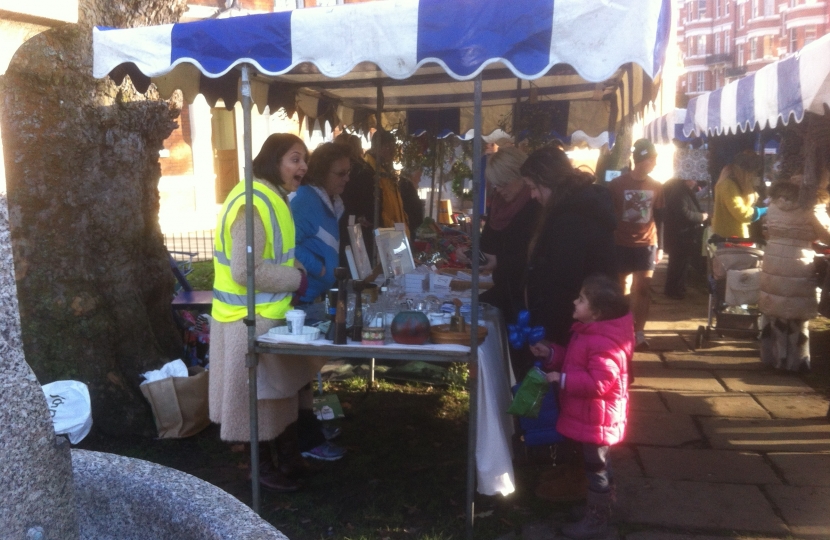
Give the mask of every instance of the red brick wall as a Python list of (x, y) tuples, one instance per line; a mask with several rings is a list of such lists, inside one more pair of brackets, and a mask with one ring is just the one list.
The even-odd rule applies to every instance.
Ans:
[(188, 105), (185, 103), (178, 121), (179, 125), (164, 142), (164, 148), (169, 151), (169, 157), (159, 157), (161, 169), (162, 176), (171, 176), (188, 175), (193, 173), (193, 162), (191, 144), (191, 131)]

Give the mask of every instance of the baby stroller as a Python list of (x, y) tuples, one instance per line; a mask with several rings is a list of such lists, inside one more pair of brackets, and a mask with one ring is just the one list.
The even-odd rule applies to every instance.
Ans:
[(708, 278), (709, 294), (707, 326), (698, 326), (694, 346), (696, 350), (709, 340), (713, 329), (720, 338), (727, 334), (736, 337), (757, 338), (760, 327), (759, 323), (760, 313), (757, 307), (759, 288), (759, 275), (763, 252), (754, 240), (743, 238), (724, 238), (716, 235), (709, 239), (707, 248), (709, 274)]

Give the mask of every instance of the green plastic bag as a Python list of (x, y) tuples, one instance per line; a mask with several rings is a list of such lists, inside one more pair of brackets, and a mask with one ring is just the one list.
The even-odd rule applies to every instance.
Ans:
[(546, 374), (537, 367), (533, 367), (527, 374), (518, 389), (510, 406), (507, 411), (510, 414), (532, 418), (537, 418), (539, 414), (543, 398), (548, 390), (549, 384), (546, 378)]

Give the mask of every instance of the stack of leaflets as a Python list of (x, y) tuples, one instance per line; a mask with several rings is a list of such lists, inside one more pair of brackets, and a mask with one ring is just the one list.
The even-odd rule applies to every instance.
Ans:
[(408, 273), (404, 275), (404, 280), (405, 292), (408, 294), (419, 293), (424, 292), (426, 283), (427, 274), (417, 273)]

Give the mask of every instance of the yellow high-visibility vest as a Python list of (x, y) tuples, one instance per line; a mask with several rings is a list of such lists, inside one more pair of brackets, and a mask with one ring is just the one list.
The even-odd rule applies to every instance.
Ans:
[[(218, 217), (214, 247), (214, 268), (215, 272), (212, 309), (212, 317), (221, 322), (231, 322), (240, 320), (247, 316), (247, 298), (246, 287), (233, 280), (230, 265), (232, 247), (231, 226), (245, 203), (245, 182), (239, 182), (229, 194)], [(293, 219), (289, 208), (280, 195), (261, 182), (254, 181), (254, 205), (258, 212), (265, 229), (266, 241), (263, 252), (264, 262), (294, 267), (295, 230)], [(269, 319), (283, 319), (290, 308), (291, 293), (280, 293), (264, 292), (257, 290), (255, 294), (255, 313)], [(255, 246), (259, 250), (263, 247)]]

